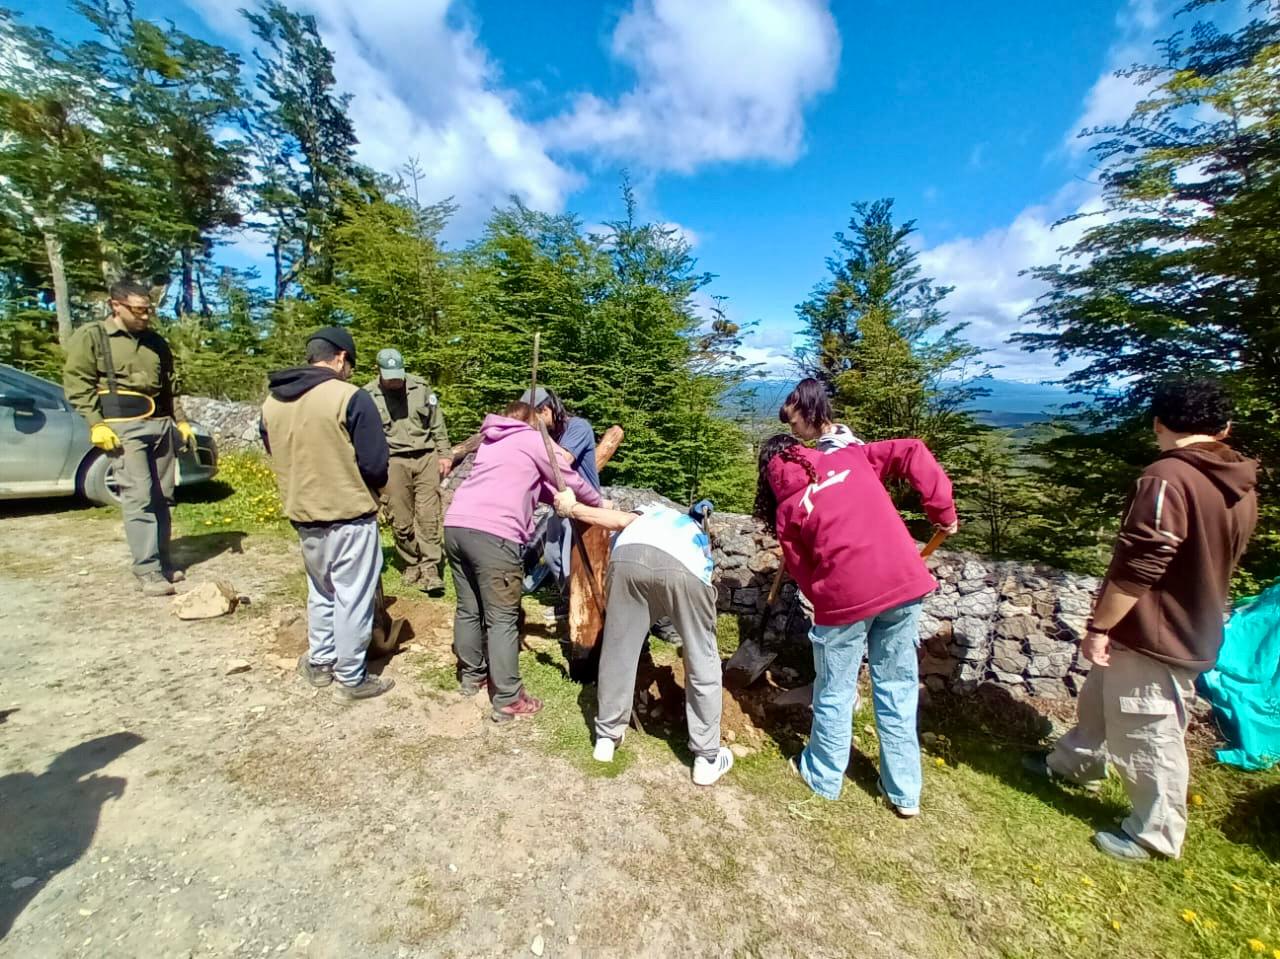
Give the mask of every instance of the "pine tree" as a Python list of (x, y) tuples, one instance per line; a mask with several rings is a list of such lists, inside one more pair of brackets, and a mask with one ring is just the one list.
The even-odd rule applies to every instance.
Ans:
[(809, 343), (799, 357), (802, 366), (829, 385), (837, 413), (856, 432), (869, 440), (910, 435), (924, 440), (943, 461), (972, 437), (977, 425), (964, 406), (982, 392), (979, 378), (989, 372), (981, 351), (963, 339), (964, 324), (950, 324), (940, 305), (951, 289), (937, 286), (923, 273), (908, 239), (915, 230), (914, 220), (894, 225), (891, 199), (854, 204), (848, 233), (836, 233), (836, 252), (827, 262), (830, 277), (815, 287), (808, 300), (796, 307)]
[[(1239, 402), (1234, 434), (1240, 449), (1259, 458), (1266, 469), (1261, 490), (1264, 518), (1245, 566), (1257, 577), (1280, 575), (1280, 527), (1274, 473), (1280, 455), (1280, 226), (1280, 14), (1273, 5), (1251, 4), (1260, 15), (1228, 34), (1205, 22), (1162, 43), (1163, 62), (1127, 72), (1152, 90), (1123, 125), (1093, 131), (1106, 209), (1061, 262), (1033, 271), (1050, 288), (1029, 314), (1041, 330), (1016, 337), (1025, 348), (1084, 363), (1065, 380), (1074, 390), (1096, 398), (1088, 444), (1109, 467), (1080, 469), (1088, 456), (1078, 435), (1051, 442), (1041, 451), (1060, 485), (1084, 491), (1091, 485), (1077, 474), (1117, 483), (1120, 492), (1078, 500), (1085, 514), (1066, 517), (1081, 548), (1118, 518), (1117, 498), (1154, 452), (1145, 409), (1154, 385), (1171, 376), (1214, 375), (1226, 381)], [(1196, 0), (1186, 11), (1216, 6), (1215, 0)]]

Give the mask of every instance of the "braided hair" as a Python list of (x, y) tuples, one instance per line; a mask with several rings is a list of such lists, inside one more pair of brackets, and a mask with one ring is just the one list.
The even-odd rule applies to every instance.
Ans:
[(817, 483), (816, 469), (803, 453), (803, 446), (797, 438), (788, 434), (775, 434), (762, 443), (758, 459), (758, 481), (753, 516), (761, 521), (770, 535), (776, 535), (776, 516), (778, 501), (768, 477), (768, 466), (775, 457), (781, 456), (784, 461), (801, 465), (812, 483)]

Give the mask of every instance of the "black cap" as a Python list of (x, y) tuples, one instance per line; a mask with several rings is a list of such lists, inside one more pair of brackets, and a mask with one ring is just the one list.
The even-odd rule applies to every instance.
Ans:
[(337, 349), (345, 352), (350, 361), (353, 369), (356, 365), (356, 350), (353, 338), (346, 329), (335, 326), (329, 326), (317, 330), (307, 338), (308, 344), (311, 340), (320, 339), (326, 341)]

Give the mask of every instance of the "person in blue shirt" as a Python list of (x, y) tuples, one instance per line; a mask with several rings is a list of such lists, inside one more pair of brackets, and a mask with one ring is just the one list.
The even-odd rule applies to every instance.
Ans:
[(722, 669), (716, 634), (716, 590), (712, 583), (714, 568), (705, 520), (711, 504), (704, 500), (688, 514), (661, 504), (644, 505), (631, 512), (579, 504), (571, 490), (555, 496), (557, 514), (617, 532), (613, 542), (606, 585), (606, 612), (599, 667), (594, 759), (611, 763), (631, 716), (639, 658), (651, 623), (669, 617), (681, 639), (686, 674), (685, 697), (690, 750), (694, 756), (692, 775), (695, 785), (711, 786), (733, 766), (733, 752), (721, 745)]
[[(554, 390), (538, 387), (534, 392), (526, 390), (519, 401), (529, 404), (542, 419), (552, 440), (570, 455), (572, 469), (597, 491), (602, 488), (596, 464), (596, 437), (591, 423), (582, 417), (570, 414)], [(557, 619), (568, 615), (568, 585), (572, 546), (572, 528), (570, 523), (552, 514), (547, 518), (545, 527), (536, 531), (529, 547), (531, 555), (525, 565), (530, 571), (525, 580), (525, 592), (536, 590), (547, 575), (552, 576), (560, 591), (560, 599), (556, 605)]]

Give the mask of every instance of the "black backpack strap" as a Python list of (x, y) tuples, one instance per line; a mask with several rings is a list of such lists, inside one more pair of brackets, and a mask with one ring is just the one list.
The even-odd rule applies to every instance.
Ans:
[(110, 344), (105, 328), (101, 322), (96, 322), (95, 330), (99, 353), (99, 358), (105, 365), (105, 372), (108, 383), (108, 391), (114, 398), (118, 393), (118, 387), (114, 365), (114, 361), (111, 353)]

